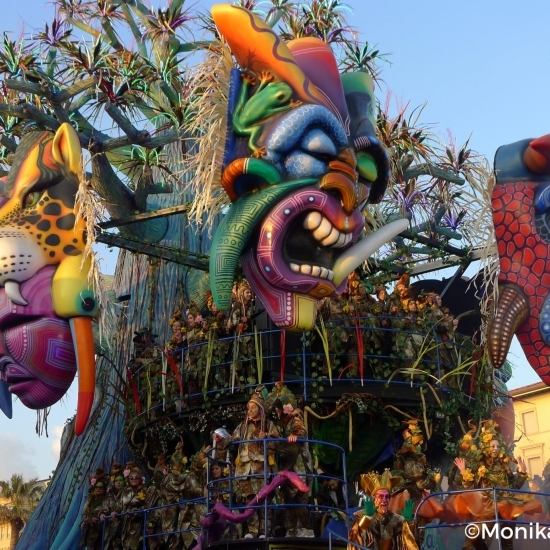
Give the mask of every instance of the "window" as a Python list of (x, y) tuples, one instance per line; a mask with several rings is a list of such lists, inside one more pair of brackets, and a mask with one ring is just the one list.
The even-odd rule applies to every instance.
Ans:
[(527, 468), (528, 472), (531, 477), (535, 475), (542, 475), (543, 469), (543, 462), (541, 456), (531, 457), (527, 458)]
[(535, 410), (522, 413), (523, 425), (523, 430), (526, 435), (530, 435), (538, 433), (538, 424)]

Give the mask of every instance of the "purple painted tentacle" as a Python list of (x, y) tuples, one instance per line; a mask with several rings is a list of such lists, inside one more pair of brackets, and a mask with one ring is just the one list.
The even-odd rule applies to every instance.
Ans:
[(213, 512), (217, 513), (222, 519), (229, 521), (233, 523), (243, 523), (247, 521), (255, 512), (254, 508), (246, 508), (243, 512), (236, 514), (234, 513), (222, 503), (216, 503), (213, 508)]
[(309, 492), (309, 488), (307, 485), (297, 473), (292, 471), (283, 470), (278, 474), (283, 477), (287, 482), (291, 483), (301, 491), (305, 493)]
[(203, 528), (196, 549), (201, 550), (205, 537), (207, 531), (209, 535), (209, 541), (212, 542), (218, 541), (225, 529), (228, 521), (232, 523), (244, 523), (256, 512), (254, 507), (261, 504), (280, 486), (286, 483), (291, 483), (301, 491), (305, 493), (309, 491), (308, 487), (302, 480), (298, 474), (294, 472), (284, 470), (277, 473), (269, 484), (263, 487), (247, 506), (243, 512), (236, 514), (222, 503), (216, 503), (213, 507), (211, 513), (200, 520)]

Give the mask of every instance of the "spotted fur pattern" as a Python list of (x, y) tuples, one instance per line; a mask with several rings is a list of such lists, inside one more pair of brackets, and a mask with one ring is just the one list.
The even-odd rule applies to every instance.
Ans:
[(80, 221), (76, 225), (75, 206), (75, 197), (79, 184), (55, 162), (52, 156), (52, 133), (29, 134), (21, 140), (13, 167), (5, 183), (5, 201), (0, 208), (0, 281), (13, 280), (21, 282), (28, 279), (44, 266), (60, 264), (66, 257), (80, 255), (85, 246), (84, 222)]

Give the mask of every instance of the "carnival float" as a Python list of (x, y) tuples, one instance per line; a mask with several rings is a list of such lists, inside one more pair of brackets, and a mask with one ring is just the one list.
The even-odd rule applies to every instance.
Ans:
[[(545, 486), (536, 495), (526, 488), (526, 466), (513, 455), (513, 408), (505, 385), (512, 373), (505, 357), (515, 332), (534, 370), (549, 383), (548, 211), (550, 182), (550, 140), (545, 136), (501, 147), (496, 154), (496, 173), (467, 146), (440, 146), (428, 130), (404, 110), (393, 117), (376, 102), (377, 53), (350, 37), (340, 1), (313, 0), (300, 8), (289, 2), (218, 4), (208, 14), (194, 15), (178, 0), (152, 12), (138, 0), (76, 2), (56, 1), (57, 17), (27, 44), (3, 40), (0, 67), (4, 77), (0, 105), (2, 177), (0, 191), (1, 312), (0, 409), (11, 419), (13, 395), (37, 412), (39, 432), (47, 420), (46, 410), (62, 398), (78, 372), (78, 410), (65, 428), (59, 467), (17, 546), (26, 550), (232, 548), (487, 548), (486, 541), (463, 534), (469, 522), (503, 528), (517, 522), (550, 522)], [(100, 275), (92, 249), (95, 242), (121, 248), (113, 284)], [(202, 28), (204, 41), (183, 42), (182, 32)], [(445, 268), (452, 274), (442, 281), (423, 277)], [(462, 275), (476, 261), (479, 273), (468, 282)], [(76, 39), (75, 29), (91, 38)]]

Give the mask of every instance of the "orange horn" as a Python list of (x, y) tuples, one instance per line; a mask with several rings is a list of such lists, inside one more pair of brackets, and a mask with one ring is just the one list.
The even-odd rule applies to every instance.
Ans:
[(550, 134), (548, 134), (530, 142), (530, 143), (524, 153), (523, 158), (525, 166), (531, 171), (537, 174), (544, 175), (550, 175)]
[(503, 284), (499, 286), (500, 294), (496, 312), (489, 331), (488, 338), (488, 346), (490, 359), (493, 367), (497, 369), (502, 367), (506, 359), (511, 343), (513, 337), (517, 328), (525, 321), (530, 311), (528, 299), (522, 289), (515, 285), (511, 284)]

